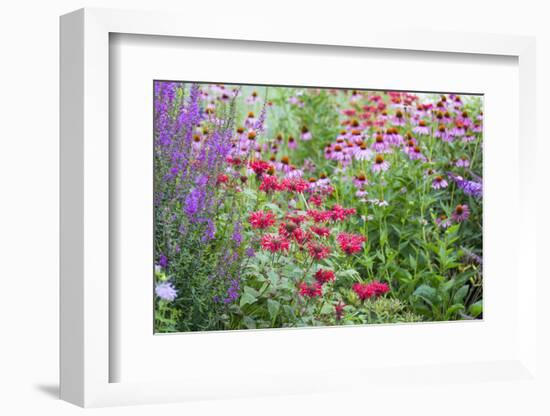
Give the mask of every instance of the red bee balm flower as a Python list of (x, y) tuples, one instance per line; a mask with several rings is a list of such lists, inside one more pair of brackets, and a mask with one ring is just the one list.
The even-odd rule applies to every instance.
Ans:
[(217, 184), (226, 183), (227, 183), (229, 179), (227, 175), (225, 174), (219, 174), (217, 178)]
[(274, 253), (279, 252), (288, 251), (290, 244), (289, 240), (283, 236), (272, 234), (267, 234), (262, 237), (261, 243), (262, 249), (268, 250)]
[(329, 270), (327, 270), (319, 269), (315, 274), (315, 278), (318, 283), (322, 285), (330, 281), (334, 281), (335, 279), (335, 275), (333, 271)]
[(282, 186), (278, 183), (277, 177), (269, 175), (268, 176), (267, 174), (263, 176), (262, 182), (260, 186), (260, 190), (265, 192), (282, 190)]
[(390, 291), (388, 283), (382, 283), (378, 281), (374, 281), (370, 283), (353, 283), (352, 289), (359, 297), (363, 301), (368, 298), (378, 297)]
[(344, 208), (337, 204), (335, 205), (334, 205), (331, 211), (331, 218), (333, 221), (337, 221), (346, 219), (347, 217), (356, 213), (356, 209), (354, 208)]
[(269, 211), (263, 212), (265, 211), (258, 211), (250, 214), (249, 218), (249, 222), (253, 228), (258, 229), (263, 229), (267, 228), (271, 226), (275, 223), (275, 217), (273, 212)]
[(310, 229), (312, 232), (316, 234), (320, 237), (327, 237), (329, 236), (331, 232), (329, 228), (325, 227), (321, 227), (311, 226)]
[(256, 161), (252, 161), (249, 163), (249, 167), (258, 175), (260, 175), (266, 172), (272, 168), (272, 165), (264, 161), (260, 160), (254, 160)]
[(339, 243), (340, 247), (346, 254), (351, 255), (361, 251), (363, 243), (366, 241), (366, 237), (362, 235), (348, 233), (342, 232), (337, 237), (337, 242)]
[(281, 188), (287, 190), (287, 191), (292, 192), (302, 193), (309, 189), (309, 184), (308, 182), (301, 178), (285, 178), (281, 183)]
[(299, 284), (299, 292), (301, 296), (311, 298), (318, 297), (322, 296), (322, 286), (318, 283), (317, 282), (312, 284), (313, 285), (307, 285), (307, 284), (303, 282)]
[(317, 260), (321, 260), (327, 258), (330, 254), (330, 248), (328, 247), (315, 242), (312, 242), (308, 244), (308, 248), (310, 256)]
[(344, 312), (344, 308), (346, 305), (340, 301), (339, 303), (334, 306), (336, 319), (338, 321), (342, 319)]

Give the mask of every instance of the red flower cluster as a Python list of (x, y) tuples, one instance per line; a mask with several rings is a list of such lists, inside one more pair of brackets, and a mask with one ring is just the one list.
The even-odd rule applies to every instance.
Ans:
[(309, 189), (309, 183), (301, 178), (284, 178), (281, 183), (281, 188), (290, 192), (303, 193)]
[(289, 221), (291, 222), (281, 222), (278, 230), (280, 235), (288, 238), (292, 238), (299, 244), (303, 244), (309, 241), (310, 237), (309, 233), (300, 228), (296, 223)]
[(329, 270), (327, 270), (319, 269), (315, 274), (315, 278), (318, 283), (322, 285), (330, 281), (334, 281), (335, 279), (335, 275), (333, 271)]
[(316, 260), (321, 260), (327, 258), (330, 254), (330, 248), (319, 243), (315, 242), (312, 242), (308, 244), (308, 249), (310, 256)]
[(289, 240), (286, 237), (274, 234), (267, 234), (262, 237), (261, 241), (261, 245), (263, 249), (271, 251), (272, 253), (279, 252), (288, 251), (290, 244)]
[(273, 168), (274, 169), (272, 165), (264, 161), (260, 160), (256, 160), (249, 162), (249, 166), (257, 175), (261, 175), (266, 172), (273, 171)]
[(311, 285), (308, 285), (304, 282), (303, 282), (299, 284), (299, 292), (301, 296), (311, 298), (318, 297), (322, 296), (322, 285), (316, 282)]
[(264, 174), (262, 178), (262, 182), (259, 189), (264, 192), (277, 191), (282, 190), (282, 187), (278, 180), (276, 176)]
[(331, 218), (333, 221), (337, 221), (346, 219), (348, 216), (356, 214), (356, 209), (354, 208), (344, 208), (337, 204), (335, 205), (334, 205), (331, 211)]
[(255, 212), (252, 212), (249, 217), (249, 222), (253, 228), (258, 229), (263, 229), (267, 228), (271, 226), (275, 223), (275, 217), (272, 211), (259, 211)]
[(348, 233), (342, 232), (337, 237), (337, 242), (339, 243), (340, 247), (346, 254), (351, 255), (361, 251), (363, 243), (366, 241), (366, 237), (362, 235)]
[(388, 283), (382, 283), (378, 281), (374, 281), (370, 283), (355, 283), (352, 285), (352, 289), (359, 297), (362, 301), (368, 298), (378, 297), (390, 291)]
[(227, 174), (219, 174), (217, 178), (217, 184), (226, 183), (227, 183), (229, 179)]
[(334, 306), (336, 319), (338, 321), (342, 319), (344, 312), (344, 308), (346, 305), (340, 301), (339, 303)]
[(323, 227), (311, 226), (310, 229), (311, 231), (320, 237), (327, 237), (329, 236), (331, 232), (329, 228), (325, 227)]
[(356, 208), (344, 208), (336, 203), (331, 210), (319, 211), (321, 210), (308, 210), (307, 213), (314, 221), (318, 223), (320, 222), (337, 221), (341, 221), (346, 219), (347, 217), (356, 213)]

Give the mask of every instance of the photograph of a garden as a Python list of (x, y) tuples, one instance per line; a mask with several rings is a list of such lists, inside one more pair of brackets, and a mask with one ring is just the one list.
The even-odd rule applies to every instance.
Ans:
[(328, 88), (218, 84), (171, 81), (153, 81), (154, 224), (153, 296), (155, 333), (478, 320), (483, 318), (482, 235), (483, 97), (479, 95)]

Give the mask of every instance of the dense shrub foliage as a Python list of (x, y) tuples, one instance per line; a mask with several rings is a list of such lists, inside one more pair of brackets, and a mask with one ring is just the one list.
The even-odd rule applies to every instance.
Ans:
[(473, 96), (275, 87), (262, 87), (154, 82), (155, 232), (155, 331), (168, 332), (455, 320), (482, 318), (482, 98)]

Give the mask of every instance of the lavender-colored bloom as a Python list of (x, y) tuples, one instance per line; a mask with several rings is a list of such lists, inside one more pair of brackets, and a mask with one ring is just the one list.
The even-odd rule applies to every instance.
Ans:
[(161, 267), (165, 269), (168, 265), (168, 261), (169, 263), (167, 256), (164, 254), (162, 252), (159, 256), (159, 263), (158, 263)]
[(245, 250), (245, 254), (249, 257), (253, 257), (255, 256), (255, 252), (253, 248), (251, 247), (249, 247)]
[(241, 235), (242, 228), (240, 222), (236, 222), (234, 226), (232, 237), (232, 240), (238, 245), (240, 245), (242, 241), (242, 233)]
[(229, 288), (227, 289), (226, 298), (223, 299), (223, 302), (227, 304), (233, 302), (238, 299), (239, 295), (240, 287), (240, 283), (238, 279), (232, 279)]
[(177, 295), (177, 290), (176, 290), (171, 282), (161, 282), (156, 284), (155, 291), (156, 294), (160, 299), (165, 300), (170, 302), (176, 299)]

